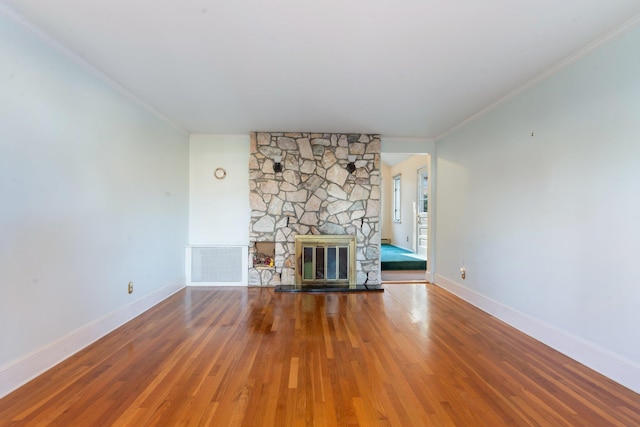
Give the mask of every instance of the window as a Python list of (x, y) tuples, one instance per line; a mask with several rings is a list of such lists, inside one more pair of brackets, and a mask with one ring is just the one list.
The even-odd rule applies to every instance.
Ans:
[(401, 196), (400, 198), (401, 190), (401, 175), (393, 176), (393, 217), (392, 215), (393, 222), (401, 222)]
[(428, 213), (428, 175), (426, 171), (419, 170), (418, 197), (418, 209), (419, 213)]

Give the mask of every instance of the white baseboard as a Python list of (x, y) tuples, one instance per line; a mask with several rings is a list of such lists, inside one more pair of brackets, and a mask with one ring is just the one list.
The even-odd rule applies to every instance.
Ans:
[(38, 349), (27, 355), (0, 368), (0, 398), (8, 394), (62, 361), (116, 329), (164, 300), (184, 287), (184, 283), (169, 285), (139, 299), (82, 327), (51, 343)]
[(515, 328), (565, 355), (611, 379), (635, 392), (640, 394), (640, 366), (612, 352), (529, 316), (481, 294), (443, 276), (436, 274), (435, 284)]

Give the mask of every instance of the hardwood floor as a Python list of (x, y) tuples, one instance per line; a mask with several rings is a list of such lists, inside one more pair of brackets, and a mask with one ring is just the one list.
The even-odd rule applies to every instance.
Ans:
[(430, 426), (521, 426), (627, 426), (640, 425), (640, 396), (522, 334), (432, 284), (389, 285), (383, 293), (309, 294), (274, 293), (272, 288), (187, 288), (1, 400), (0, 425), (120, 426), (173, 425), (214, 426)]

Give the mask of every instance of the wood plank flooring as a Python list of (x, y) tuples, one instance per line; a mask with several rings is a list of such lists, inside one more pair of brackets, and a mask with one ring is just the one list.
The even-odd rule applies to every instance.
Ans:
[(315, 294), (274, 293), (272, 288), (187, 288), (11, 394), (0, 400), (0, 426), (180, 426), (506, 426), (640, 426), (640, 396), (520, 333), (430, 283), (387, 286), (384, 293)]

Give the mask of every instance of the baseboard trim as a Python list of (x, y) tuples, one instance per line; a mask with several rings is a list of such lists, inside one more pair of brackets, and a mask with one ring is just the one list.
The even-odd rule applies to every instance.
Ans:
[(174, 283), (157, 290), (119, 309), (75, 330), (63, 337), (38, 349), (27, 355), (0, 368), (0, 398), (5, 396), (52, 367), (106, 335), (156, 305), (175, 293), (184, 288), (184, 281), (180, 283)]
[(612, 352), (552, 326), (483, 295), (443, 276), (436, 274), (435, 279), (435, 284), (535, 339), (547, 345), (569, 357), (635, 392), (640, 394), (640, 366)]

